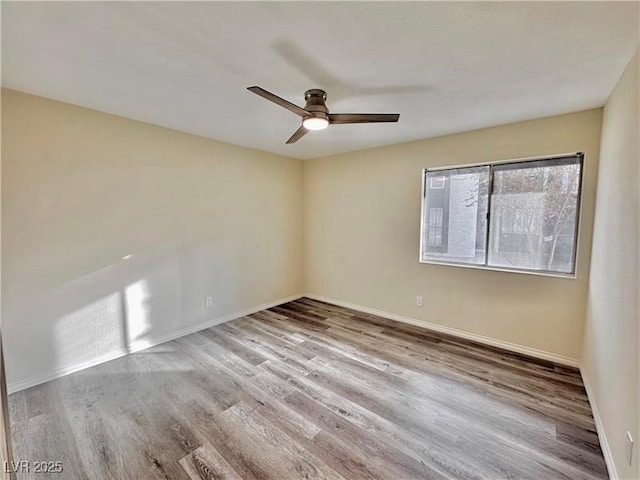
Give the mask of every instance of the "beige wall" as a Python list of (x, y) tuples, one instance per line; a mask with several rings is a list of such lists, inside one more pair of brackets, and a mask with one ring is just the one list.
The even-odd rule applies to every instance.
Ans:
[[(137, 348), (198, 324), (302, 292), (302, 162), (194, 136), (13, 91), (2, 90), (2, 319), (7, 371), (10, 387), (44, 379), (50, 374), (106, 358), (129, 348)], [(213, 296), (213, 308), (204, 308), (204, 296)]]
[[(388, 312), (572, 359), (579, 359), (585, 310), (601, 124), (601, 108), (589, 111), (525, 122), (399, 145), (349, 153), (305, 163), (304, 219), (305, 223), (305, 286), (308, 293)], [(421, 187), (421, 172), (423, 168), (563, 153), (585, 151), (584, 191), (580, 235), (578, 276), (576, 280), (425, 264), (418, 263)], [(415, 297), (424, 296), (425, 307), (415, 307)]]
[[(640, 479), (640, 466), (638, 446), (640, 442), (640, 377), (639, 335), (640, 311), (640, 234), (640, 187), (639, 166), (640, 162), (639, 135), (639, 60), (637, 52), (604, 108), (600, 165), (587, 315), (584, 340), (583, 373), (591, 387), (591, 399), (600, 416), (606, 437), (618, 476), (626, 479)], [(630, 430), (636, 443), (633, 465), (628, 465), (625, 456), (625, 432)]]

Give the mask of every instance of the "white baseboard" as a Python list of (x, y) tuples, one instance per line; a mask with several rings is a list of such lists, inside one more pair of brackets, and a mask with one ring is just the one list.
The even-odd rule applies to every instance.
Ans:
[(96, 365), (157, 345), (230, 321), (260, 311), (301, 298), (303, 294), (297, 294), (253, 307), (242, 311), (236, 312), (209, 320), (198, 324), (189, 326), (169, 333), (150, 338), (134, 343), (127, 349), (119, 349), (108, 354), (98, 357), (87, 362), (61, 368), (17, 382), (9, 383), (8, 388), (8, 394), (17, 392)]
[(344, 307), (419, 327), (461, 338), (519, 353), (532, 357), (553, 362), (564, 365), (579, 368), (580, 364), (579, 360), (574, 358), (563, 356), (513, 343), (503, 341), (469, 332), (416, 319), (364, 306), (329, 298), (314, 294), (308, 293), (304, 297)]
[(603, 424), (589, 379), (582, 365), (580, 367), (580, 371), (587, 394), (596, 426), (596, 430), (607, 468), (610, 480), (618, 480), (619, 478), (615, 465), (612, 452), (605, 432)]

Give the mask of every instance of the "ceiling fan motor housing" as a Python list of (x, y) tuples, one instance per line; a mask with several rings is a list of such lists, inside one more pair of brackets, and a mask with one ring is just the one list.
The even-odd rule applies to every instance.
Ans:
[(305, 96), (306, 104), (304, 108), (307, 111), (313, 114), (313, 116), (319, 117), (327, 119), (328, 117), (328, 109), (325, 103), (327, 97), (326, 92), (320, 89), (310, 89), (305, 92)]

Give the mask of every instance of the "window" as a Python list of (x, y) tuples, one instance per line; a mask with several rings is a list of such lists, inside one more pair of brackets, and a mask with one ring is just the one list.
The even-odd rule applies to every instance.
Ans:
[(428, 233), (429, 237), (428, 243), (430, 247), (442, 247), (442, 238), (443, 216), (444, 208), (429, 208), (429, 229)]
[(445, 187), (446, 176), (435, 176), (430, 178), (430, 189), (444, 189)]
[(575, 262), (582, 176), (583, 155), (581, 153), (546, 159), (514, 161), (467, 167), (441, 169), (424, 171), (425, 184), (421, 236), (421, 262), (473, 266), (503, 270), (533, 272), (570, 276), (575, 275)]

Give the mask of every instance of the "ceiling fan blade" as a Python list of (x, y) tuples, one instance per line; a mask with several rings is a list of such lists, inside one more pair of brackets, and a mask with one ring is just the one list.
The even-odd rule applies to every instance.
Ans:
[(330, 124), (345, 124), (366, 123), (389, 122), (397, 122), (399, 118), (399, 114), (368, 114), (346, 113), (341, 114), (328, 114)]
[(296, 142), (305, 135), (309, 131), (305, 127), (301, 125), (287, 141), (286, 144), (291, 144)]
[(285, 108), (294, 113), (300, 116), (306, 116), (310, 114), (307, 111), (300, 107), (284, 99), (257, 86), (253, 86), (246, 89)]

